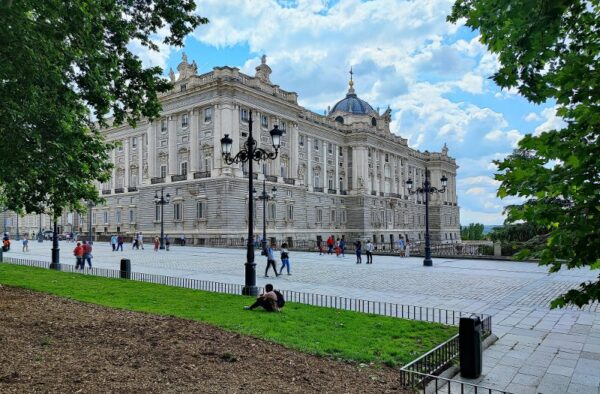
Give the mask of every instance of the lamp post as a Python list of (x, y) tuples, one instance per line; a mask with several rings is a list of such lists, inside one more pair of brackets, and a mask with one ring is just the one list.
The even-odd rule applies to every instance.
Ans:
[(39, 217), (39, 231), (37, 237), (37, 239), (39, 243), (43, 243), (44, 239), (42, 231), (42, 215), (40, 212)]
[(160, 249), (163, 250), (165, 249), (164, 236), (164, 206), (170, 202), (170, 194), (163, 195), (164, 190), (161, 186), (161, 192), (159, 197), (157, 192), (155, 192), (154, 201), (156, 205), (161, 207), (160, 210), (161, 211), (160, 220), (161, 231), (160, 234)]
[(261, 195), (256, 196), (256, 191), (257, 190), (253, 189), (253, 194), (257, 200), (262, 200), (263, 204), (263, 231), (262, 248), (263, 252), (266, 252), (266, 247), (267, 243), (266, 238), (266, 202), (269, 200), (275, 200), (277, 193), (277, 189), (275, 186), (271, 189), (271, 193), (269, 195), (266, 191), (265, 180), (263, 180), (263, 190)]
[(88, 209), (88, 242), (90, 245), (93, 244), (92, 225), (92, 218), (93, 212), (92, 214), (92, 209), (95, 205), (93, 201), (88, 201), (88, 205), (87, 203)]
[(54, 220), (53, 225), (53, 231), (52, 250), (51, 248), (52, 256), (52, 261), (49, 268), (53, 269), (60, 270), (59, 254), (60, 248), (59, 250), (58, 233), (57, 217), (53, 216)]
[(248, 162), (248, 226), (247, 249), (247, 260), (245, 264), (245, 285), (242, 292), (245, 295), (257, 296), (258, 292), (256, 285), (256, 274), (254, 258), (253, 237), (254, 200), (253, 197), (253, 161), (260, 162), (260, 161), (273, 160), (277, 157), (282, 135), (284, 131), (278, 129), (277, 124), (270, 132), (274, 152), (269, 152), (261, 148), (257, 148), (257, 141), (253, 138), (252, 131), (252, 111), (249, 111), (249, 134), (244, 146), (235, 156), (231, 157), (231, 150), (233, 141), (227, 133), (221, 140), (222, 153), (224, 161), (228, 164)]
[(20, 214), (16, 213), (16, 241), (18, 241), (20, 240), (19, 227), (19, 215)]
[(430, 184), (429, 177), (429, 171), (426, 167), (425, 172), (425, 181), (422, 186), (413, 191), (412, 189), (413, 185), (413, 181), (409, 178), (406, 183), (410, 195), (418, 193), (424, 194), (425, 198), (425, 222), (426, 226), (425, 239), (425, 257), (423, 263), (424, 266), (432, 266), (429, 227), (429, 194), (438, 193), (444, 193), (446, 190), (447, 182), (447, 178), (444, 174), (440, 180), (442, 185), (442, 189), (437, 189)]

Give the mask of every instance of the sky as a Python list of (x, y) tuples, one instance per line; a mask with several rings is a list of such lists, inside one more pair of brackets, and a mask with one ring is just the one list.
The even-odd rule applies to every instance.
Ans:
[[(298, 92), (300, 105), (320, 114), (346, 96), (350, 66), (353, 70), (354, 87), (358, 96), (383, 112), (389, 105), (392, 110), (391, 132), (408, 139), (409, 147), (420, 150), (440, 151), (445, 142), (458, 165), (457, 186), (461, 223), (503, 224), (503, 207), (517, 201), (496, 198), (499, 182), (493, 179), (497, 167), (492, 163), (511, 153), (525, 134), (534, 134), (560, 127), (562, 123), (556, 116), (554, 104), (532, 105), (513, 91), (501, 90), (490, 78), (499, 67), (497, 58), (480, 43), (478, 33), (462, 25), (446, 22), (453, 0), (197, 0), (197, 13), (210, 19), (210, 23), (199, 27), (186, 39), (184, 49), (160, 45), (160, 52), (150, 52), (132, 42), (131, 49), (138, 54), (146, 66), (162, 66), (166, 74), (171, 66), (175, 71), (183, 51), (198, 64), (199, 74), (211, 71), (213, 67), (226, 65), (239, 68), (246, 74), (253, 75), (262, 55), (267, 54), (267, 64), (273, 69), (270, 80), (285, 90)], [(164, 31), (153, 38), (159, 42)]]

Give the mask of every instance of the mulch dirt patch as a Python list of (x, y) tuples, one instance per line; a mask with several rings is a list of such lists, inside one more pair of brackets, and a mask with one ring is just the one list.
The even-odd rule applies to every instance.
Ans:
[(26, 392), (79, 393), (112, 392), (127, 393), (185, 392), (222, 393), (252, 392), (331, 393), (365, 393), (396, 392), (400, 390), (399, 371), (387, 367), (367, 366), (304, 354), (263, 340), (229, 332), (201, 323), (174, 318), (107, 308), (22, 289), (0, 286), (0, 393)]

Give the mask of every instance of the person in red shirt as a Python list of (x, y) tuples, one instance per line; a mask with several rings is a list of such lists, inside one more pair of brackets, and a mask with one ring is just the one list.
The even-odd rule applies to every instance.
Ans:
[(80, 242), (79, 241), (73, 251), (73, 253), (76, 258), (76, 264), (75, 268), (77, 270), (80, 266), (82, 270), (84, 266), (83, 254), (84, 256), (84, 251), (82, 246)]
[(84, 242), (83, 246), (82, 244), (83, 252), (82, 270), (85, 266), (85, 263), (86, 259), (89, 265), (89, 268), (92, 268), (92, 261), (91, 263), (92, 255), (92, 247), (89, 242), (85, 241)]

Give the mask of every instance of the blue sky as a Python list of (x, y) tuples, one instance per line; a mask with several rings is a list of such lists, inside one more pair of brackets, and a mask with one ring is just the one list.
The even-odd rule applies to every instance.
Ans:
[(523, 135), (560, 127), (561, 121), (556, 118), (553, 103), (535, 107), (512, 91), (501, 91), (490, 78), (498, 66), (497, 58), (478, 42), (478, 34), (463, 26), (445, 22), (452, 5), (451, 0), (421, 0), (417, 1), (385, 0), (362, 1), (358, 0), (197, 0), (197, 12), (212, 22), (200, 27), (186, 39), (185, 48), (173, 48), (162, 45), (159, 53), (143, 50), (133, 43), (132, 48), (147, 65), (157, 65), (165, 68), (165, 76), (171, 66), (175, 71), (183, 51), (199, 65), (199, 73), (211, 71), (213, 67), (226, 65), (239, 67), (245, 73), (253, 75), (262, 55), (266, 54), (272, 71), (271, 80), (285, 90), (298, 92), (300, 104), (320, 114), (346, 95), (350, 65), (354, 69), (355, 90), (360, 97), (382, 111), (390, 105), (393, 111), (391, 128), (393, 132), (409, 140), (409, 146), (420, 150), (439, 151), (445, 142), (459, 166), (457, 184), (462, 225), (470, 223), (499, 224), (503, 222), (502, 209), (513, 201), (496, 198), (497, 183), (493, 178), (495, 167), (491, 161), (508, 155)]

